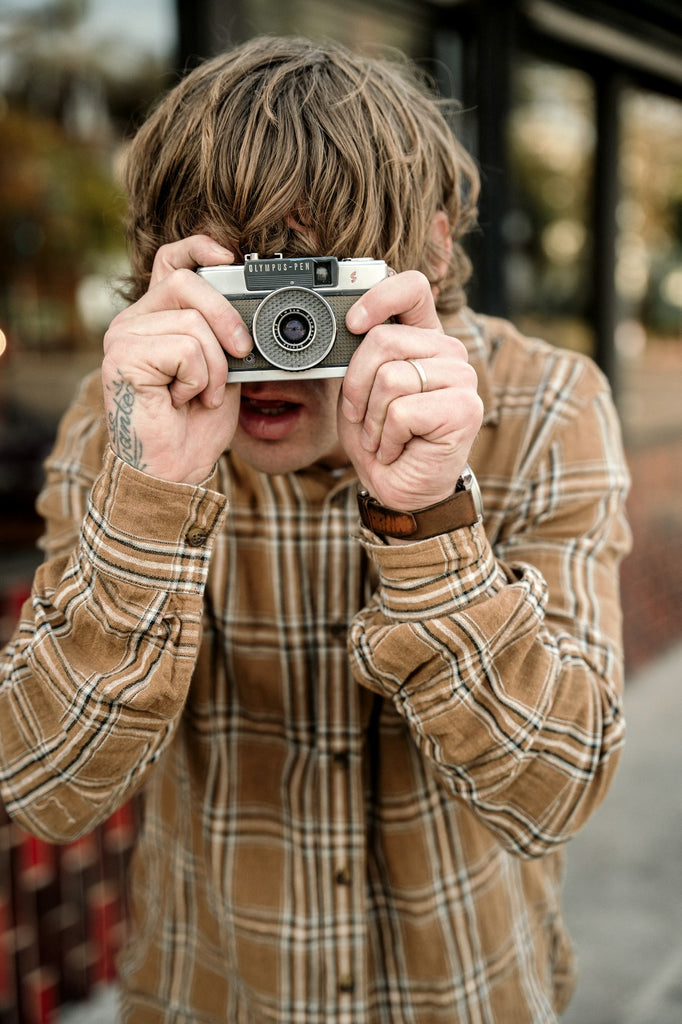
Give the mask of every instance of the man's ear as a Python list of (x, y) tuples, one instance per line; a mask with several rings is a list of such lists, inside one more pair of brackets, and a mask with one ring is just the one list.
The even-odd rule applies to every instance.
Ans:
[(447, 271), (450, 261), (453, 245), (449, 220), (447, 214), (444, 210), (438, 210), (432, 220), (428, 235), (429, 246), (426, 257), (431, 279), (435, 282), (441, 281)]

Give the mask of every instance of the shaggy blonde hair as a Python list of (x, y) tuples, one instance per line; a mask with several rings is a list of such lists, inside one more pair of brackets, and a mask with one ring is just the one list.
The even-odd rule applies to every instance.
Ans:
[[(472, 269), (459, 241), (475, 224), (479, 179), (474, 163), (456, 139), (441, 111), (441, 105), (406, 61), (374, 59), (358, 55), (335, 43), (317, 44), (304, 39), (260, 37), (201, 64), (162, 100), (132, 141), (123, 178), (129, 196), (128, 233), (132, 271), (128, 297), (137, 299), (147, 288), (154, 255), (160, 245), (203, 230), (227, 246), (244, 253), (384, 258), (396, 271), (417, 267), (439, 286), (438, 304), (442, 312), (454, 312), (465, 302), (463, 289)], [(444, 254), (435, 252), (428, 232), (435, 213), (441, 210), (447, 213), (453, 245), (447, 272), (436, 282), (433, 268)]]

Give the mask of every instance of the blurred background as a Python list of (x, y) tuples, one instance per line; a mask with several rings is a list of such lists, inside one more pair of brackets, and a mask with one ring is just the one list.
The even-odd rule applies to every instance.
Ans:
[[(512, 318), (523, 330), (592, 355), (612, 382), (634, 481), (629, 507), (636, 547), (622, 570), (628, 679), (639, 676), (682, 641), (682, 5), (676, 0), (622, 4), (587, 0), (433, 0), (350, 0), (335, 4), (306, 0), (0, 0), (0, 642), (9, 637), (38, 559), (35, 545), (41, 528), (32, 508), (58, 421), (84, 373), (99, 364), (102, 333), (120, 305), (115, 287), (126, 266), (120, 219), (125, 209), (116, 173), (128, 139), (155, 99), (200, 59), (260, 32), (330, 36), (353, 46), (397, 47), (414, 57), (447, 95), (461, 101), (458, 132), (482, 168), (483, 186), (479, 231), (469, 245), (476, 269), (469, 296), (474, 309)], [(0, 815), (0, 1024), (59, 1020), (58, 1006), (87, 997), (98, 983), (114, 978), (113, 960), (125, 923), (124, 874), (135, 827), (135, 808), (126, 808), (95, 835), (58, 851), (23, 835)]]

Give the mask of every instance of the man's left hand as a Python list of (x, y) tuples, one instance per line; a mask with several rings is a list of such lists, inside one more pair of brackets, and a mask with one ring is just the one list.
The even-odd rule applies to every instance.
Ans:
[[(342, 387), (339, 411), (339, 437), (364, 486), (381, 504), (404, 511), (422, 508), (449, 497), (466, 466), (473, 443), (482, 422), (483, 406), (477, 392), (477, 375), (468, 361), (466, 348), (459, 340), (443, 333), (428, 279), (420, 272), (410, 271), (387, 278), (364, 294), (349, 311), (345, 320), (350, 331), (367, 334), (351, 359)], [(415, 359), (423, 373), (412, 363)]]

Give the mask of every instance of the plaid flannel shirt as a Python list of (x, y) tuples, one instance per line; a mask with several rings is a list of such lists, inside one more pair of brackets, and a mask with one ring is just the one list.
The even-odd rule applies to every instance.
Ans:
[(608, 386), (589, 360), (522, 337), (504, 322), (472, 317), (468, 344), (486, 414), (471, 460), (484, 494), (485, 523), (410, 545), (391, 548), (358, 526), (353, 473), (334, 474), (317, 467), (289, 475), (264, 477), (227, 452), (206, 487), (175, 485), (145, 477), (107, 451), (99, 380), (91, 377), (62, 423), (39, 504), (47, 524), (45, 561), (12, 641), (3, 653), (0, 695), (0, 781), (7, 808), (24, 826), (55, 842), (88, 831), (143, 785), (144, 819), (131, 871), (132, 931), (120, 963), (124, 1021), (162, 1024), (223, 1022), (301, 1024), (546, 1024), (564, 1007), (573, 983), (572, 956), (559, 909), (563, 845), (602, 800), (615, 769), (624, 735), (618, 565), (630, 542), (622, 510), (629, 480)]

